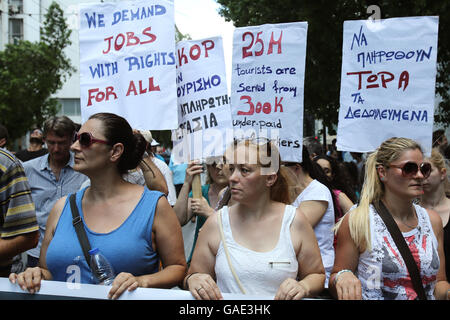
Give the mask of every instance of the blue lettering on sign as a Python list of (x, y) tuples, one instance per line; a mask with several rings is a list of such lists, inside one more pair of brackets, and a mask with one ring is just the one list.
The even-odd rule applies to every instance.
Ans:
[(166, 8), (161, 5), (152, 5), (148, 7), (137, 8), (134, 12), (133, 9), (128, 10), (128, 9), (117, 11), (113, 13), (113, 19), (112, 26), (122, 21), (129, 21), (140, 20), (155, 16), (162, 15), (166, 13)]
[(96, 14), (94, 11), (91, 16), (87, 13), (85, 13), (85, 16), (87, 20), (88, 24), (88, 25), (89, 30), (92, 26), (94, 28), (101, 27), (105, 27), (104, 18), (104, 14)]
[(109, 76), (118, 73), (118, 65), (117, 61), (112, 63), (98, 64), (95, 66), (89, 66), (92, 78), (96, 77), (101, 78), (105, 76)]
[(379, 63), (383, 63), (387, 61), (394, 61), (406, 59), (408, 60), (413, 58), (415, 55), (415, 62), (421, 62), (426, 59), (430, 60), (433, 47), (431, 46), (427, 49), (422, 49), (412, 50), (407, 52), (399, 50), (397, 51), (386, 51), (382, 50), (376, 51), (376, 50), (364, 52), (357, 53), (357, 62), (362, 64), (363, 69), (366, 65), (370, 65)]
[(354, 98), (353, 102), (356, 103), (362, 103), (360, 104), (364, 103), (364, 101), (361, 96), (360, 93), (355, 93), (350, 95)]
[(356, 109), (352, 110), (352, 108), (348, 107), (346, 114), (344, 118), (347, 119), (359, 119), (361, 118), (377, 120), (381, 120), (398, 121), (396, 122), (404, 121), (413, 122), (411, 121), (424, 122), (428, 122), (428, 114), (427, 110), (391, 109), (388, 108), (384, 109), (377, 108), (367, 109)]
[(359, 47), (362, 45), (368, 46), (367, 40), (364, 33), (362, 31), (363, 26), (361, 26), (358, 37), (355, 33), (353, 36), (351, 48), (351, 50), (353, 50), (353, 46), (356, 39), (357, 46)]
[(150, 68), (162, 65), (174, 65), (176, 61), (175, 60), (175, 54), (172, 52), (154, 52), (144, 56), (130, 56), (123, 59), (128, 63), (128, 71), (141, 70), (139, 69)]
[(214, 75), (210, 77), (203, 77), (193, 81), (187, 82), (184, 84), (179, 85), (177, 88), (177, 96), (179, 97), (187, 95), (194, 92), (198, 92), (210, 89), (219, 86), (221, 83), (221, 79), (219, 75)]

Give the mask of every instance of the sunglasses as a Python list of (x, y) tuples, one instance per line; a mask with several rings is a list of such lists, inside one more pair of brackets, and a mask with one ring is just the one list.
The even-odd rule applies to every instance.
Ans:
[(94, 138), (91, 133), (87, 132), (84, 132), (79, 134), (76, 132), (75, 132), (73, 137), (73, 141), (71, 142), (75, 143), (78, 140), (80, 144), (80, 146), (86, 148), (90, 147), (93, 143), (96, 143), (109, 144), (107, 141)]
[(428, 178), (432, 170), (431, 164), (427, 162), (424, 162), (419, 165), (417, 163), (413, 162), (408, 162), (402, 165), (390, 165), (387, 167), (392, 167), (401, 169), (402, 171), (402, 176), (410, 178), (414, 177), (420, 169), (420, 171), (426, 180), (426, 178)]

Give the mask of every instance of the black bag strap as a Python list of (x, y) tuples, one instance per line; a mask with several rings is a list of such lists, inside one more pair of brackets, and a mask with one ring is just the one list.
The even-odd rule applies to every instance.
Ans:
[(423, 287), (419, 271), (417, 265), (407, 244), (401, 232), (393, 218), (386, 207), (382, 201), (379, 201), (375, 207), (380, 216), (385, 224), (393, 239), (405, 263), (411, 278), (412, 283), (415, 290), (420, 300), (428, 300)]
[(82, 248), (87, 263), (90, 267), (90, 257), (89, 253), (88, 253), (91, 248), (90, 244), (85, 231), (76, 203), (75, 198), (76, 194), (75, 193), (70, 195), (69, 200), (70, 200), (70, 204), (73, 220), (72, 222), (77, 234), (78, 239)]

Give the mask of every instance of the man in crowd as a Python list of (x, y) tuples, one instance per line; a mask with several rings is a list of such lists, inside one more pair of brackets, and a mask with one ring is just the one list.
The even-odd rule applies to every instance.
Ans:
[(44, 143), (43, 136), (43, 132), (39, 128), (35, 128), (30, 132), (30, 136), (29, 141), (30, 143), (27, 149), (22, 150), (18, 151), (15, 155), (17, 158), (23, 162), (45, 155), (49, 151), (45, 148), (43, 148)]
[(27, 250), (35, 247), (38, 243), (39, 235), (34, 203), (31, 194), (30, 188), (22, 166), (18, 160), (10, 153), (4, 149), (0, 147), (0, 277), (8, 277), (10, 273), (13, 262), (13, 258), (18, 256)]
[(32, 195), (36, 208), (36, 212), (40, 233), (39, 245), (35, 248), (27, 251), (27, 266), (32, 267), (36, 266), (39, 260), (40, 250), (45, 231), (48, 216), (53, 206), (58, 199), (71, 193), (78, 191), (83, 182), (88, 179), (86, 176), (73, 170), (74, 158), (73, 154), (70, 150), (75, 129), (75, 125), (72, 120), (65, 116), (52, 117), (45, 121), (44, 126), (44, 139), (48, 148), (48, 154), (31, 160), (24, 163), (25, 172), (28, 178), (31, 187)]

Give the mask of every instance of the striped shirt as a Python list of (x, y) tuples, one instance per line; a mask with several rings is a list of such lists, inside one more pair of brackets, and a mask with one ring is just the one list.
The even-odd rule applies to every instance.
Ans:
[(19, 161), (10, 153), (4, 149), (0, 148), (0, 238), (6, 238), (37, 231), (38, 227), (34, 205), (28, 181), (23, 168)]
[(39, 259), (41, 245), (43, 240), (46, 228), (46, 223), (50, 212), (57, 200), (69, 194), (78, 191), (83, 182), (88, 179), (85, 175), (73, 170), (74, 157), (71, 151), (69, 161), (60, 171), (59, 179), (57, 179), (50, 167), (48, 160), (49, 154), (33, 159), (23, 163), (24, 169), (31, 188), (31, 192), (36, 208), (36, 214), (39, 226), (40, 234), (39, 243), (37, 247), (27, 251), (27, 254)]

